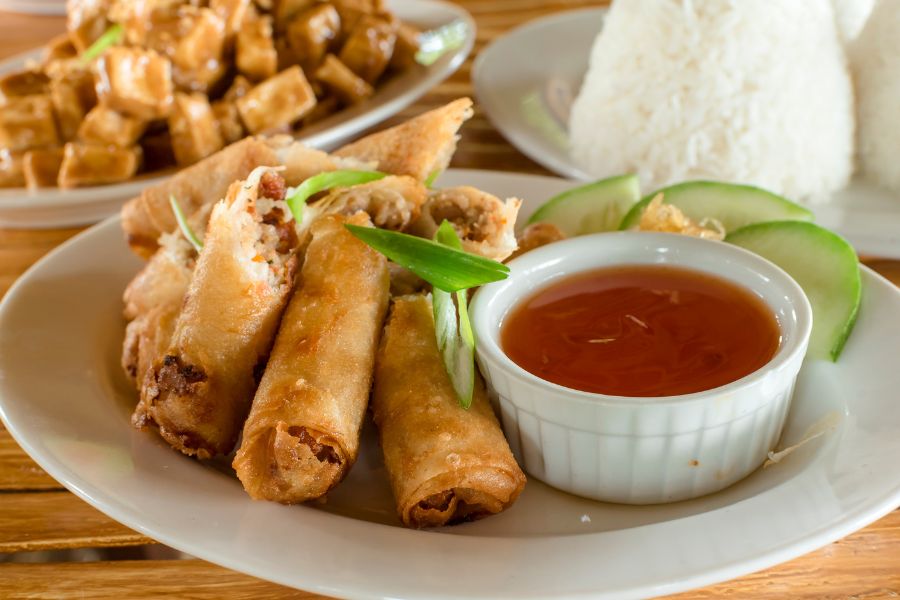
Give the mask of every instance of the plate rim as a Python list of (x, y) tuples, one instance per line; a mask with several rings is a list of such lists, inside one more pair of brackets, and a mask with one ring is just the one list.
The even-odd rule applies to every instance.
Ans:
[[(708, 585), (764, 569), (799, 556), (836, 540), (886, 515), (900, 505), (900, 478), (890, 493), (876, 502), (842, 514), (836, 524), (820, 527), (798, 539), (785, 542), (754, 558), (732, 561), (710, 570), (663, 584), (647, 584), (622, 590), (608, 590), (598, 593), (588, 590), (558, 597), (574, 598), (601, 597), (623, 598), (677, 592)], [(158, 541), (234, 570), (292, 587), (300, 584), (285, 575), (274, 574), (242, 562), (238, 556), (220, 552), (197, 552), (194, 544), (141, 523), (138, 510), (130, 511), (91, 493), (92, 484), (83, 485), (81, 477), (68, 473), (68, 468), (57, 459), (40, 454), (7, 415), (7, 400), (0, 394), (0, 416), (11, 435), (35, 461), (74, 494), (114, 519)], [(4, 316), (13, 300), (41, 270), (87, 238), (111, 234), (105, 230), (117, 228), (120, 218), (116, 215), (76, 235), (42, 257), (14, 282), (0, 304), (0, 319)], [(557, 177), (473, 169), (450, 169), (449, 174), (466, 179), (481, 176), (505, 178), (510, 181), (520, 178), (574, 183)], [(325, 594), (384, 599), (390, 596), (368, 589), (337, 589), (326, 583), (310, 582), (301, 584), (306, 590)], [(871, 278), (871, 284), (886, 286), (896, 301), (900, 302), (900, 289), (885, 278), (863, 265), (864, 278)], [(395, 529), (384, 525), (361, 522), (362, 525)], [(530, 596), (518, 594), (514, 597), (544, 597), (536, 593)], [(402, 535), (419, 533), (401, 529)], [(438, 597), (434, 592), (420, 597)], [(652, 524), (631, 529), (638, 529), (656, 526)], [(326, 518), (341, 518), (323, 513)]]

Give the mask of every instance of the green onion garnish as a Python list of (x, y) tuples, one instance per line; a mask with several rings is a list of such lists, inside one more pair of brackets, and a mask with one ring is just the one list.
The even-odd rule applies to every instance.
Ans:
[(463, 21), (457, 20), (435, 29), (424, 32), (420, 35), (419, 40), (420, 47), (415, 56), (415, 61), (424, 66), (430, 66), (448, 52), (462, 46), (468, 34), (468, 25)]
[(182, 234), (185, 238), (194, 248), (198, 253), (202, 250), (203, 244), (191, 229), (183, 212), (178, 202), (174, 196), (170, 194), (169, 202), (176, 219), (177, 223)]
[(427, 178), (424, 183), (425, 187), (430, 189), (435, 181), (440, 175), (441, 173), (440, 169), (435, 169)]
[(89, 47), (83, 52), (80, 58), (82, 62), (89, 62), (101, 55), (111, 46), (115, 45), (121, 42), (124, 34), (124, 28), (119, 24), (115, 24), (110, 27)]
[[(460, 404), (465, 409), (470, 408), (473, 397), (475, 377), (475, 366), (474, 359), (475, 341), (467, 309), (467, 290), (455, 291), (456, 301), (454, 306), (453, 294), (434, 287), (432, 292), (436, 339), (443, 361)], [(455, 231), (448, 221), (444, 220), (435, 235), (435, 240), (444, 246), (462, 251), (462, 245)]]
[(306, 201), (315, 194), (335, 187), (348, 187), (373, 181), (384, 178), (387, 174), (375, 171), (338, 170), (321, 173), (305, 180), (298, 187), (289, 189), (286, 200), (287, 204), (294, 218), (298, 223), (302, 222), (302, 214)]
[(446, 246), (434, 241), (388, 230), (346, 224), (347, 229), (355, 236), (396, 263), (410, 270), (434, 287), (447, 292), (453, 292), (504, 279), (508, 276), (509, 270), (507, 266), (492, 260), (457, 249)]

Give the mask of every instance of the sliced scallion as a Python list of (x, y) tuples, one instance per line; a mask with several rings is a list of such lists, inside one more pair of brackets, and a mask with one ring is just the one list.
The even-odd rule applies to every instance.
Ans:
[(375, 171), (341, 170), (323, 172), (307, 179), (295, 188), (291, 188), (287, 194), (286, 202), (294, 218), (298, 223), (302, 222), (303, 209), (307, 200), (312, 196), (320, 192), (337, 187), (348, 187), (373, 181), (384, 178), (387, 174)]
[(88, 63), (104, 53), (108, 48), (121, 42), (124, 36), (124, 28), (119, 24), (115, 24), (110, 27), (90, 46), (83, 52), (80, 58), (82, 62)]
[(504, 279), (508, 276), (509, 268), (501, 263), (457, 249), (449, 247), (434, 241), (388, 230), (346, 224), (347, 229), (356, 237), (398, 264), (410, 270), (434, 287), (447, 292), (453, 292)]
[(202, 250), (203, 244), (191, 229), (183, 212), (176, 198), (172, 195), (170, 195), (169, 202), (176, 219), (179, 228), (182, 234), (185, 238), (194, 248), (198, 253)]

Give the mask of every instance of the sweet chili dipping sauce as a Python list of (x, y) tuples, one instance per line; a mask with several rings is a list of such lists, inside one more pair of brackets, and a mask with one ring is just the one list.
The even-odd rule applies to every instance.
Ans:
[(502, 349), (518, 365), (542, 379), (577, 390), (621, 396), (654, 397), (685, 394), (711, 389), (742, 378), (768, 363), (780, 345), (780, 329), (772, 311), (752, 292), (718, 277), (687, 269), (658, 265), (632, 265), (597, 270), (572, 276), (547, 286), (516, 306), (505, 320), (501, 334)]

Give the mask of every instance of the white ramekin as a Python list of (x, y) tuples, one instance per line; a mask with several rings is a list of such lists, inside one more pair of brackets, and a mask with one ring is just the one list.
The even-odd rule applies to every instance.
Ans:
[[(471, 309), (479, 363), (499, 409), (510, 445), (525, 470), (538, 479), (567, 492), (603, 501), (633, 504), (648, 504), (685, 500), (717, 491), (742, 479), (759, 467), (780, 437), (798, 373), (807, 348), (812, 325), (812, 309), (800, 286), (777, 266), (751, 252), (723, 243), (664, 233), (620, 232), (582, 236), (536, 249), (510, 262), (510, 278), (482, 287), (475, 296)], [(522, 300), (559, 278), (602, 267), (631, 264), (671, 264), (717, 275), (753, 291), (771, 308), (779, 323), (783, 341), (769, 364), (735, 382), (707, 391), (677, 396), (649, 398), (609, 396), (570, 389), (541, 379), (513, 363), (500, 348), (500, 332), (506, 315)]]

